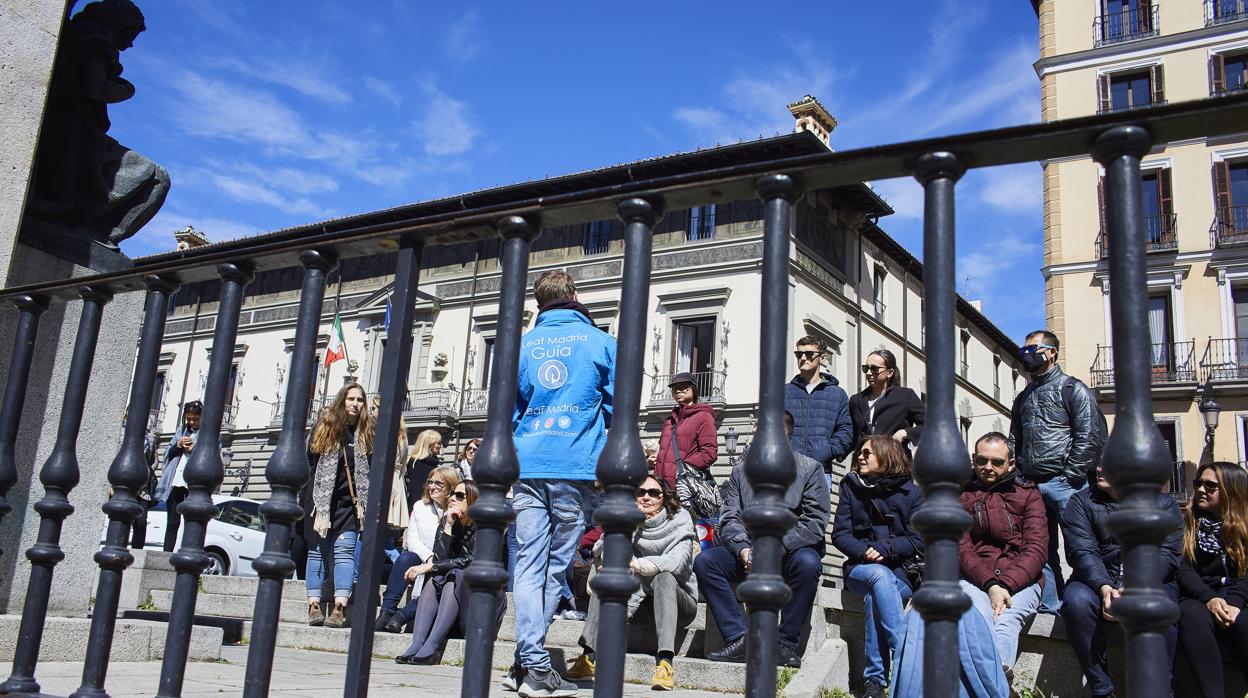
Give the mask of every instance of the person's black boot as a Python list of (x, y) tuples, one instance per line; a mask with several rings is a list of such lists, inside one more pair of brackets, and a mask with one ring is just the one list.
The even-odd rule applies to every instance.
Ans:
[(380, 612), (375, 622), (374, 631), (382, 631), (388, 622), (394, 614), (394, 612), (382, 609)]
[(743, 663), (746, 658), (746, 640), (744, 635), (728, 643), (721, 649), (711, 652), (706, 655), (706, 659), (719, 662), (730, 662)]
[(801, 664), (801, 658), (797, 651), (797, 648), (780, 642), (778, 649), (778, 663), (782, 666), (796, 668), (800, 668)]

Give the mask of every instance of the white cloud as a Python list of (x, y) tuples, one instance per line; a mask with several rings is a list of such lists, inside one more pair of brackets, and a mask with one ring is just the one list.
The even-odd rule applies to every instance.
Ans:
[(333, 215), (332, 209), (324, 207), (303, 196), (294, 196), (286, 194), (266, 185), (256, 178), (245, 177), (238, 174), (215, 173), (210, 176), (210, 180), (217, 189), (229, 197), (239, 202), (265, 204), (286, 213), (317, 218), (327, 218)]
[(390, 102), (396, 107), (400, 106), (402, 101), (402, 95), (398, 89), (392, 84), (379, 78), (372, 76), (365, 76), (363, 83), (365, 88), (375, 95)]
[(426, 154), (436, 157), (462, 154), (470, 150), (479, 132), (472, 122), (472, 114), (467, 103), (447, 95), (430, 79), (421, 79), (418, 84), (425, 93), (427, 106), (423, 116), (413, 124), (416, 132), (422, 140)]
[(173, 102), (173, 122), (190, 135), (272, 147), (298, 147), (307, 143), (311, 137), (300, 116), (269, 93), (217, 80), (208, 79), (194, 72), (185, 71), (173, 85), (181, 98)]
[(875, 191), (894, 209), (895, 213), (888, 217), (888, 220), (921, 220), (924, 210), (924, 193), (921, 185), (912, 178), (898, 178), (871, 183)]
[(123, 252), (132, 257), (160, 254), (173, 251), (176, 245), (173, 235), (174, 231), (183, 229), (189, 225), (201, 232), (212, 242), (218, 242), (257, 235), (265, 231), (248, 224), (200, 213), (189, 213), (166, 206), (159, 211), (156, 216), (133, 237), (122, 243)]
[(1031, 163), (1022, 164), (975, 171), (976, 179), (981, 181), (978, 185), (977, 196), (978, 200), (1002, 212), (1025, 215), (1036, 219), (1041, 213), (1043, 204), (1042, 173), (1038, 165)]
[(325, 60), (305, 58), (252, 57), (244, 59), (232, 57), (210, 59), (207, 63), (217, 69), (225, 68), (258, 81), (288, 88), (306, 96), (334, 105), (343, 105), (351, 102), (352, 98), (345, 88), (332, 79), (332, 70)]
[(479, 53), (483, 43), (480, 33), (478, 12), (471, 10), (450, 24), (443, 35), (442, 46), (445, 53), (451, 59), (461, 61), (469, 61)]
[[(956, 272), (959, 292), (968, 299), (983, 301), (985, 312), (990, 310), (999, 315), (1003, 315), (1001, 305), (1012, 305), (1003, 299), (1020, 296), (1028, 299), (1028, 303), (1033, 304), (1035, 296), (1031, 294), (1019, 294), (1020, 276), (1026, 284), (1027, 278), (1018, 269), (1030, 269), (1034, 272), (1039, 266), (1037, 257), (1040, 253), (1040, 244), (1010, 230), (1006, 230), (997, 235), (983, 234), (980, 239), (992, 239), (991, 249), (980, 249), (958, 256)], [(1034, 273), (1034, 281), (1040, 278), (1039, 273)], [(1015, 308), (1016, 313), (1023, 308)]]

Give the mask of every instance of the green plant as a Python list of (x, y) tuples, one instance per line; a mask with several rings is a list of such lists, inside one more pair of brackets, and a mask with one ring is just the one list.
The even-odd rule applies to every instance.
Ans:
[(1034, 685), (1030, 685), (1019, 689), (1015, 689), (1016, 694), (1021, 698), (1047, 698), (1046, 694), (1040, 689)]
[(454, 659), (448, 662), (443, 662), (449, 666), (462, 667), (465, 665), (464, 659), (462, 657)]
[(152, 595), (149, 590), (144, 601), (138, 605), (138, 610), (152, 611), (156, 610)]
[(843, 689), (837, 688), (832, 688), (820, 687), (820, 698), (852, 698), (851, 694)]
[(790, 667), (782, 667), (777, 670), (776, 693), (778, 696), (782, 695), (785, 688), (796, 674), (798, 669)]

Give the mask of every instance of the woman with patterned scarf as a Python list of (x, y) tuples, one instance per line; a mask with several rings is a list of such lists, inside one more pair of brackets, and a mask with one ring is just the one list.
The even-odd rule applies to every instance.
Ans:
[[(347, 625), (347, 606), (351, 596), (354, 574), (354, 553), (364, 517), (369, 485), (369, 461), (373, 445), (374, 423), (367, 409), (367, 394), (360, 384), (352, 382), (342, 387), (329, 407), (322, 411), (309, 439), (308, 455), (312, 476), (308, 486), (311, 490), (311, 498), (305, 498), (305, 525), (312, 529), (308, 533), (307, 585), (309, 609), (309, 625), (341, 628)], [(334, 605), (327, 619), (320, 606), (326, 572), (326, 559), (332, 560)]]
[[(1241, 613), (1248, 601), (1248, 472), (1234, 463), (1213, 462), (1200, 466), (1193, 484), (1193, 501), (1184, 514), (1185, 522), (1183, 554), (1177, 579), (1180, 591), (1179, 642), (1188, 660), (1200, 695), (1221, 698), (1224, 694), (1223, 661), (1237, 663), (1242, 671), (1248, 670), (1248, 617)], [(1218, 635), (1228, 636), (1235, 655), (1224, 659), (1219, 650)]]

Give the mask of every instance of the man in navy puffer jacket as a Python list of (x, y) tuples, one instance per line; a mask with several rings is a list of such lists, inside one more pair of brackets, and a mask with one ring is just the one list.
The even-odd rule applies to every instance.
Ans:
[(848, 397), (835, 378), (830, 376), (825, 380), (820, 371), (823, 365), (826, 348), (822, 340), (806, 335), (797, 341), (795, 354), (798, 362), (799, 371), (785, 388), (785, 409), (793, 415), (795, 424), (791, 440), (793, 450), (821, 463), (830, 489), (833, 464), (844, 459), (853, 449), (853, 430)]

